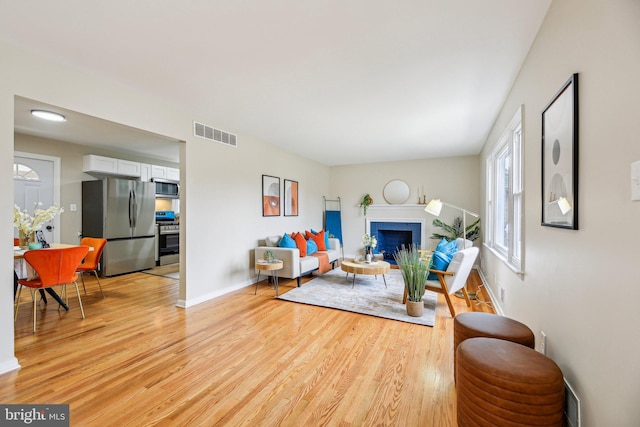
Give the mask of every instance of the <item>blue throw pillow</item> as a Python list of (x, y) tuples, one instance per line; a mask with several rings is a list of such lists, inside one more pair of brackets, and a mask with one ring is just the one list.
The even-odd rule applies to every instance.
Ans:
[(451, 257), (457, 252), (458, 246), (456, 240), (448, 241), (444, 238), (442, 238), (440, 242), (438, 244), (435, 250), (436, 252), (440, 252), (451, 256)]
[(318, 247), (316, 243), (311, 238), (307, 240), (307, 255), (310, 255), (314, 253), (318, 252)]
[[(449, 255), (445, 253), (439, 251), (435, 251), (431, 259), (431, 269), (443, 271), (446, 271), (454, 255)], [(427, 280), (438, 280), (437, 273), (429, 273)]]
[[(329, 236), (328, 238), (329, 232), (326, 230), (325, 229), (324, 236), (325, 242), (325, 246), (327, 249), (328, 250), (330, 249), (329, 244)], [(315, 231), (312, 229), (311, 228), (311, 233), (316, 234), (320, 233), (316, 231)]]
[(285, 233), (280, 241), (278, 245), (279, 247), (288, 248), (293, 248), (293, 249), (297, 248), (295, 241), (286, 233)]

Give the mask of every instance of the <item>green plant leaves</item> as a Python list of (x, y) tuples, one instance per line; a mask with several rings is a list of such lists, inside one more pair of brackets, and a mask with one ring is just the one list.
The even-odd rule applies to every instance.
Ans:
[[(463, 237), (463, 222), (461, 217), (455, 217), (452, 224), (450, 226), (437, 218), (433, 220), (432, 224), (436, 227), (442, 228), (447, 234), (433, 233), (430, 239), (440, 239), (444, 238), (448, 241), (454, 240), (459, 237)], [(475, 241), (480, 235), (480, 217), (475, 221), (466, 227), (466, 238), (471, 241)]]
[(420, 256), (417, 246), (411, 245), (407, 248), (404, 245), (395, 251), (394, 257), (403, 277), (409, 301), (418, 302), (422, 301), (425, 290), (425, 285), (429, 271), (429, 267)]

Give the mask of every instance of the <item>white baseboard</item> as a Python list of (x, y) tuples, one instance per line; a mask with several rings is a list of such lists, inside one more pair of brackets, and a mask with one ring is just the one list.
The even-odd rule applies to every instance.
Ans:
[(15, 370), (22, 368), (18, 362), (18, 358), (12, 357), (5, 361), (0, 362), (0, 374), (1, 374)]
[(175, 306), (182, 308), (187, 308), (218, 297), (254, 284), (255, 284), (255, 279), (253, 280), (248, 280), (242, 283), (220, 289), (193, 299), (187, 300), (179, 299)]
[(504, 312), (499, 300), (488, 285), (486, 278), (482, 271), (477, 265), (473, 267), (477, 270), (483, 284), (483, 285), (490, 297), (492, 305), (497, 314), (504, 316)]

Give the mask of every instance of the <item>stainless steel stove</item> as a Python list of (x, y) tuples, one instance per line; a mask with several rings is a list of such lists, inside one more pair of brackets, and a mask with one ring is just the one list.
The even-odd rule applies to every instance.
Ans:
[(157, 265), (165, 265), (179, 262), (179, 234), (180, 226), (178, 221), (176, 221), (175, 214), (173, 211), (156, 211), (157, 237)]

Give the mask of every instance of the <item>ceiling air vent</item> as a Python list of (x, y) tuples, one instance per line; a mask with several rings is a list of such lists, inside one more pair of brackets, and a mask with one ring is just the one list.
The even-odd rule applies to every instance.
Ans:
[(237, 136), (233, 134), (199, 123), (194, 121), (194, 135), (205, 139), (213, 141), (230, 146), (237, 147)]

